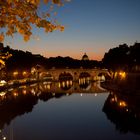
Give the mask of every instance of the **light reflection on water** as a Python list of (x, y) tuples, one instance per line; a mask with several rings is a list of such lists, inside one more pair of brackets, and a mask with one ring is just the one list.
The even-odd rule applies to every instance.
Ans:
[(55, 82), (46, 82), (32, 85), (28, 86), (23, 86), (16, 89), (10, 89), (6, 91), (1, 93), (0, 100), (0, 138), (5, 138), (11, 140), (45, 140), (58, 140), (56, 139), (65, 140), (71, 140), (75, 139), (86, 140), (94, 140), (111, 139), (115, 140), (122, 139), (130, 140), (134, 139), (136, 140), (140, 139), (140, 113), (138, 104), (140, 99), (131, 97), (131, 98), (117, 94), (107, 92), (100, 88), (100, 84), (86, 80), (81, 81), (74, 83), (70, 80)]

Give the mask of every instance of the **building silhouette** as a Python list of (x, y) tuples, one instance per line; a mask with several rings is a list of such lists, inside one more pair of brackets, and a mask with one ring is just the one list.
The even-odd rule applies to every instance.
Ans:
[(86, 53), (82, 56), (82, 60), (86, 61), (90, 59), (89, 58), (87, 54)]

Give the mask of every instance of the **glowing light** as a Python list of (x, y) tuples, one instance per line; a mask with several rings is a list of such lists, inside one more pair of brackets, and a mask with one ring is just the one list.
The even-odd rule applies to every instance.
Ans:
[(67, 93), (66, 96), (69, 96), (69, 93)]
[(12, 91), (14, 89), (12, 88), (11, 88), (7, 91)]
[(72, 85), (72, 79), (70, 82), (70, 85)]
[(27, 93), (26, 89), (23, 89), (22, 93), (25, 95)]
[(115, 71), (114, 78), (116, 78), (118, 74), (117, 71), (116, 73)]
[(22, 76), (26, 76), (27, 74), (27, 72), (25, 70), (22, 74), (24, 75)]
[(81, 84), (81, 79), (79, 79), (79, 84)]
[(1, 80), (0, 82), (0, 86), (4, 86), (7, 82), (5, 80)]
[(83, 95), (81, 92), (80, 96), (82, 97)]
[(6, 140), (6, 137), (3, 137), (3, 140)]
[(0, 96), (4, 96), (6, 93), (7, 92), (0, 92)]
[(118, 100), (116, 94), (114, 98), (116, 103)]
[(14, 92), (13, 94), (15, 97), (18, 96), (17, 92)]
[(65, 87), (66, 85), (64, 81), (62, 83), (62, 87)]
[(66, 85), (68, 86), (69, 85), (69, 81), (66, 81)]
[(124, 72), (120, 72), (119, 74), (123, 80), (126, 76), (126, 73)]
[(96, 98), (97, 94), (97, 93), (94, 94)]
[(31, 93), (35, 95), (36, 94), (34, 89), (31, 89)]
[(5, 66), (5, 62), (4, 61), (0, 59), (0, 63)]
[(47, 85), (47, 89), (51, 90), (49, 89), (51, 88), (49, 84)]
[(41, 93), (41, 91), (38, 91), (37, 96), (39, 97)]
[(13, 76), (16, 77), (18, 75), (18, 71), (14, 71), (16, 72), (13, 72)]
[(61, 86), (60, 81), (58, 84), (59, 89)]
[(126, 107), (127, 105), (125, 101), (120, 101), (119, 104), (120, 107)]
[(116, 100), (113, 98), (110, 100), (113, 102)]

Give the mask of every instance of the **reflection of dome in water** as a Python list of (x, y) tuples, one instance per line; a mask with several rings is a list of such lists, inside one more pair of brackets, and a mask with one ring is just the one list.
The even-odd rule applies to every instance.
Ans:
[(85, 53), (82, 58), (82, 60), (89, 60), (89, 58), (86, 53)]

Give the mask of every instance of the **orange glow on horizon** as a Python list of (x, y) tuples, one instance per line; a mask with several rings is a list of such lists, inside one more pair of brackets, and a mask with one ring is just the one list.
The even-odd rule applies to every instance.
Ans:
[[(63, 57), (67, 57), (67, 56), (72, 58), (75, 59), (81, 60), (83, 55), (85, 54), (83, 53), (84, 54), (81, 53), (77, 55), (78, 54), (72, 54), (74, 53), (69, 54), (71, 53), (65, 53), (68, 55), (58, 54), (52, 53), (48, 53), (42, 56), (49, 58), (50, 57), (55, 57), (59, 56)], [(100, 55), (91, 54), (85, 53), (88, 55), (89, 59), (90, 60), (94, 60), (101, 61), (103, 57), (104, 56)], [(63, 51), (63, 53), (64, 53), (64, 52)]]
[[(94, 60), (101, 61), (104, 56), (104, 54), (107, 50), (106, 49), (102, 47), (101, 49), (100, 46), (96, 44), (68, 44), (62, 43), (62, 46), (60, 43), (59, 45), (55, 43), (53, 44), (47, 43), (49, 44), (43, 43), (41, 44), (43, 45), (38, 44), (38, 42), (37, 41), (35, 46), (34, 46), (26, 44), (21, 45), (23, 46), (27, 46), (23, 48), (20, 50), (27, 51), (28, 51), (32, 53), (33, 54), (39, 54), (43, 56), (48, 58), (51, 57), (55, 57), (59, 56), (66, 57), (68, 56), (74, 59), (76, 59), (81, 60), (83, 55), (84, 55), (85, 52), (88, 56), (90, 61), (91, 60)], [(82, 48), (76, 47), (70, 48), (72, 47), (70, 46), (79, 46)], [(97, 48), (92, 48), (92, 46), (97, 46)], [(87, 46), (90, 46), (86, 48), (85, 46), (89, 45)], [(19, 47), (14, 48), (17, 49), (19, 49)], [(66, 47), (63, 47), (64, 46)]]

